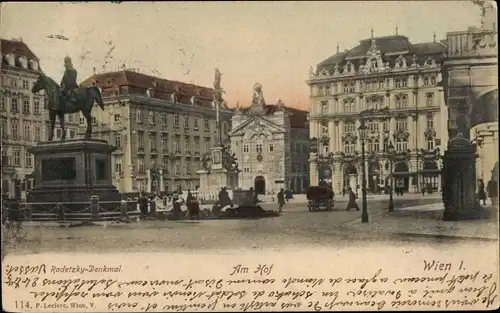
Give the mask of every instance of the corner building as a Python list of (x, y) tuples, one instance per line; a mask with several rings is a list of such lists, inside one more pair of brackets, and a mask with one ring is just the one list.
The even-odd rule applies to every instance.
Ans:
[[(209, 153), (216, 140), (216, 113), (213, 107), (213, 90), (209, 88), (156, 77), (128, 70), (96, 74), (83, 81), (82, 86), (96, 86), (101, 89), (105, 107), (104, 111), (96, 107), (92, 113), (92, 125), (93, 137), (103, 139), (117, 148), (112, 155), (112, 167), (113, 183), (120, 192), (171, 192), (177, 190), (195, 190), (199, 184), (199, 177), (197, 172), (201, 167), (201, 159), (204, 154)], [(232, 111), (226, 108), (221, 110), (220, 116), (223, 139), (228, 143)], [(87, 126), (85, 118), (80, 116), (80, 132), (82, 136)]]
[[(38, 77), (41, 70), (39, 59), (22, 39), (0, 39), (1, 52), (0, 97), (0, 127), (2, 150), (2, 182), (1, 189), (3, 198), (26, 199), (26, 192), (32, 188), (33, 180), (34, 158), (26, 149), (46, 140), (50, 127), (49, 116), (47, 108), (48, 103), (43, 91), (34, 95), (31, 90)], [(66, 125), (67, 138), (72, 139), (76, 137), (78, 124), (75, 113), (66, 116)], [(61, 140), (62, 131), (57, 120), (56, 127), (54, 131), (54, 140)]]
[(321, 181), (330, 182), (336, 194), (349, 186), (355, 189), (362, 184), (361, 143), (358, 130), (362, 116), (369, 131), (365, 141), (367, 192), (375, 192), (391, 184), (391, 177), (388, 147), (391, 142), (396, 150), (393, 168), (394, 186), (403, 187), (406, 192), (419, 192), (430, 184), (435, 192), (440, 188), (440, 157), (448, 140), (447, 123), (447, 111), (444, 104), (443, 89), (438, 84), (441, 80), (441, 63), (447, 48), (442, 42), (431, 42), (412, 44), (406, 36), (396, 35), (365, 39), (352, 49), (337, 53), (317, 65), (316, 71), (311, 67), (309, 80), (311, 105), (310, 122), (310, 139), (316, 138), (318, 143), (317, 153), (311, 151), (309, 160), (311, 185), (316, 185)]

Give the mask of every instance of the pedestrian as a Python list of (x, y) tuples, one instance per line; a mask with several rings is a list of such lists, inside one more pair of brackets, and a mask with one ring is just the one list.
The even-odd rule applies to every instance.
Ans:
[(491, 200), (493, 206), (496, 206), (498, 202), (498, 184), (496, 181), (492, 180), (490, 180), (487, 185), (487, 188), (488, 196)]
[(481, 199), (483, 201), (483, 205), (486, 205), (486, 198), (487, 198), (486, 194), (484, 181), (481, 179), (479, 179), (478, 184), (478, 198), (480, 203)]
[(279, 207), (278, 209), (280, 214), (282, 213), (282, 209), (284, 204), (285, 204), (285, 197), (284, 190), (285, 189), (281, 188), (277, 195), (277, 198)]
[(422, 196), (425, 196), (425, 187), (422, 187), (421, 190)]
[(138, 200), (139, 207), (141, 214), (142, 218), (143, 217), (147, 216), (148, 210), (148, 200), (144, 192), (141, 192), (140, 196)]
[(346, 195), (346, 191), (345, 186), (342, 190), (342, 196), (345, 196)]
[(346, 211), (348, 211), (353, 208), (354, 208), (358, 211), (360, 210), (358, 205), (356, 202), (357, 195), (353, 192), (352, 188), (348, 187), (349, 199), (346, 209)]

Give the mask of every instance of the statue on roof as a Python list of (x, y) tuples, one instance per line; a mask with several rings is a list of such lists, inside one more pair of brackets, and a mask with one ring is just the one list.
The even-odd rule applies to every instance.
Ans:
[(253, 95), (252, 101), (252, 105), (256, 105), (263, 106), (265, 105), (265, 102), (262, 89), (262, 85), (258, 82), (256, 82), (253, 87), (254, 92)]
[(216, 68), (215, 71), (215, 75), (214, 79), (213, 88), (216, 90), (220, 90), (221, 88), (221, 78), (222, 74), (220, 72), (218, 68)]

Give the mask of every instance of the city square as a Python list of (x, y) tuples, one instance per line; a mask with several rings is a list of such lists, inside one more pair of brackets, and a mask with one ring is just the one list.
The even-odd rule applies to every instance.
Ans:
[[(115, 22), (104, 32), (83, 23), (59, 33), (57, 22), (35, 32), (23, 28), (16, 18), (10, 18), (1, 40), (2, 256), (52, 253), (122, 253), (192, 251), (282, 251), (323, 248), (335, 251), (374, 246), (413, 250), (431, 246), (444, 252), (457, 246), (498, 250), (498, 68), (496, 3), (477, 0), (452, 4), (465, 18), (440, 18), (449, 9), (443, 4), (433, 4), (433, 24), (420, 31), (395, 13), (398, 20), (373, 23), (373, 11), (386, 4), (366, 4), (366, 22), (351, 34), (340, 21), (340, 8), (355, 18), (356, 6), (346, 3), (286, 4), (228, 3), (226, 9), (243, 17), (241, 21), (207, 19), (204, 10), (217, 15), (224, 3), (208, 3), (195, 7), (188, 4), (150, 4), (152, 18), (137, 13), (125, 4), (65, 4), (52, 9), (93, 18), (101, 5), (125, 20), (136, 19), (140, 27), (124, 26), (132, 35), (126, 40)], [(302, 13), (320, 30), (336, 15), (335, 28), (317, 35), (297, 26)], [(181, 26), (190, 31), (157, 22), (163, 14), (177, 15), (181, 24), (192, 14), (203, 22)], [(262, 7), (276, 19), (293, 16), (288, 26), (272, 26), (260, 18)], [(326, 18), (313, 18), (306, 5), (314, 6)], [(24, 8), (33, 14), (43, 8), (26, 4)], [(303, 39), (292, 44), (291, 32)], [(427, 14), (414, 13), (423, 24)], [(37, 17), (38, 24), (44, 24), (45, 17)]]

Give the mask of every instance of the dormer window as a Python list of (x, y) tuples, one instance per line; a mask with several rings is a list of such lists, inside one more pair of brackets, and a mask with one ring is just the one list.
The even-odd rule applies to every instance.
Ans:
[(379, 66), (378, 63), (379, 62), (375, 59), (372, 59), (371, 62), (370, 68), (370, 72), (377, 71)]
[(37, 61), (32, 59), (33, 60), (29, 60), (29, 64), (31, 69), (37, 71), (38, 69), (38, 63)]
[(9, 53), (5, 55), (5, 58), (9, 66), (15, 66), (15, 59), (14, 55)]
[(396, 61), (395, 68), (399, 68), (404, 67), (402, 68), (406, 67), (406, 61), (403, 57), (403, 56), (400, 55), (397, 59)]
[(21, 56), (18, 60), (20, 65), (23, 69), (27, 69), (28, 67), (28, 62), (26, 58), (27, 57)]

